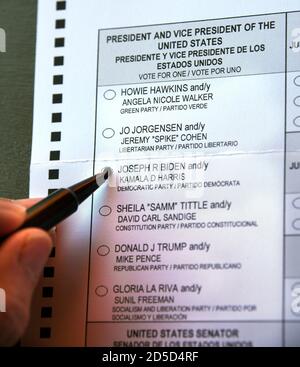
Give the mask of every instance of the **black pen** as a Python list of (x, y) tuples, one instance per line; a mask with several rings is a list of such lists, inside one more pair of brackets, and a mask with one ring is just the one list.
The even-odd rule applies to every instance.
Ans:
[(67, 188), (58, 189), (47, 197), (43, 199), (36, 204), (26, 210), (26, 218), (22, 225), (10, 234), (6, 234), (4, 237), (0, 238), (0, 244), (8, 237), (14, 233), (25, 228), (36, 227), (46, 230), (49, 230), (68, 217), (72, 214), (77, 211), (79, 205), (95, 191), (108, 179), (110, 172), (110, 168), (105, 168), (102, 173), (96, 175), (82, 181)]

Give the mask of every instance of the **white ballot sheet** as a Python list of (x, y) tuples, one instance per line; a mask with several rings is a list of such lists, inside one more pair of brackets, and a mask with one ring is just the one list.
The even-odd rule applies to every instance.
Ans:
[(65, 1), (39, 0), (38, 15), (33, 138), (30, 191), (31, 197), (40, 197), (111, 167), (113, 171), (108, 183), (82, 204), (77, 212), (57, 227), (57, 241), (35, 295), (31, 322), (24, 340), (25, 345), (64, 346), (300, 346), (300, 16), (299, 1), (212, 1), (123, 1), (69, 0)]

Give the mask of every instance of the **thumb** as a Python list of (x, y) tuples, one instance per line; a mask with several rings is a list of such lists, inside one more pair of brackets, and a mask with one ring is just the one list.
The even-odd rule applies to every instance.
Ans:
[(40, 276), (42, 270), (48, 258), (52, 245), (51, 237), (44, 231), (37, 229), (25, 229), (13, 235), (6, 240), (0, 250), (0, 287), (6, 292), (6, 312), (0, 313), (0, 345), (9, 345), (13, 344), (21, 337), (24, 332), (28, 322), (30, 313), (31, 298)]

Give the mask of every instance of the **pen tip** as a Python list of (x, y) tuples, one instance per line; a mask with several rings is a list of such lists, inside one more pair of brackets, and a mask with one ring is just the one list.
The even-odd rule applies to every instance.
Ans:
[[(102, 176), (104, 180), (107, 180), (112, 173), (112, 169), (110, 167), (106, 167), (102, 169), (101, 178)], [(104, 172), (104, 176), (103, 174)]]

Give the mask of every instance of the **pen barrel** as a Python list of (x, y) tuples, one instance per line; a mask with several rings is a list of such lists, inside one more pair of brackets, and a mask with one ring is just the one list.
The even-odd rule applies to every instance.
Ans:
[(18, 230), (31, 227), (37, 227), (45, 230), (49, 230), (55, 226), (60, 222), (65, 219), (76, 211), (78, 207), (78, 201), (76, 196), (71, 190), (67, 189), (60, 189), (55, 191), (55, 192), (28, 209), (27, 210), (27, 216), (23, 224)]
[(46, 230), (49, 230), (68, 217), (76, 211), (79, 205), (91, 195), (92, 195), (94, 191), (106, 181), (109, 175), (109, 167), (100, 174), (89, 178), (74, 185), (69, 188), (64, 188), (57, 190), (53, 193), (33, 206), (27, 209), (26, 214), (26, 218), (24, 222), (21, 226), (11, 233), (9, 233), (0, 238), (0, 244), (16, 232), (26, 228), (35, 227)]

